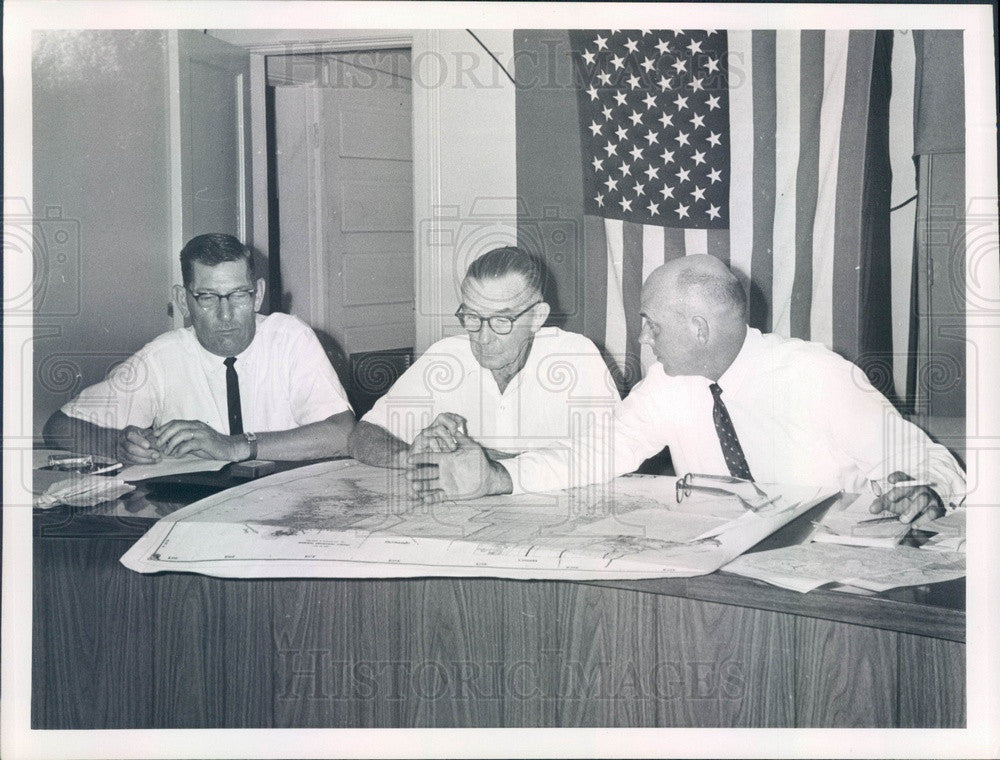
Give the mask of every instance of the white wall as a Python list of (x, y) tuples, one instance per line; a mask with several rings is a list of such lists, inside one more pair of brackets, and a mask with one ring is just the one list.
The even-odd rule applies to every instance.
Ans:
[[(460, 30), (444, 31), (431, 30), (414, 33), (412, 53), (414, 125), (414, 166), (416, 278), (416, 353), (420, 353), (442, 336), (459, 330), (453, 315), (459, 304), (458, 287), (469, 261), (493, 247), (516, 244), (516, 181), (515, 92), (513, 84), (469, 33)], [(513, 54), (513, 31), (476, 31), (477, 36), (508, 68)]]

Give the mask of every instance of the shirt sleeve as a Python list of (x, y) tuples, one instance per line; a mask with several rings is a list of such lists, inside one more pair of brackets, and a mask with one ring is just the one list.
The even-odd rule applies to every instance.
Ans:
[(436, 405), (433, 390), (429, 385), (437, 383), (435, 379), (441, 374), (461, 379), (465, 371), (458, 360), (432, 348), (420, 357), (399, 377), (388, 391), (376, 401), (374, 405), (363, 417), (364, 421), (383, 428), (407, 444), (411, 444), (417, 434), (432, 423), (435, 417)]
[(648, 378), (635, 387), (627, 398), (612, 411), (591, 415), (587, 424), (571, 437), (565, 447), (531, 451), (499, 462), (510, 474), (514, 494), (549, 491), (600, 483), (634, 470), (646, 459), (662, 449), (667, 439), (666, 421), (661, 419), (661, 407), (656, 402), (656, 383)]
[(86, 421), (104, 428), (122, 429), (130, 424), (144, 429), (154, 424), (161, 408), (162, 391), (148, 353), (141, 351), (113, 368), (104, 380), (83, 390), (78, 396), (63, 406), (60, 410), (68, 416)]
[(913, 478), (929, 480), (946, 505), (957, 506), (964, 501), (966, 490), (965, 474), (955, 458), (945, 447), (932, 441), (922, 429), (903, 418), (888, 400), (873, 386), (860, 368), (838, 357), (834, 357), (817, 365), (813, 379), (823, 391), (815, 396), (822, 401), (822, 409), (815, 409), (815, 419), (823, 420), (833, 445), (853, 459), (859, 471), (868, 480), (883, 480), (892, 472), (904, 472)]
[(311, 328), (303, 323), (298, 323), (298, 329), (290, 337), (288, 344), (290, 403), (293, 417), (299, 426), (323, 420), (345, 411), (352, 411), (347, 395), (326, 354)]

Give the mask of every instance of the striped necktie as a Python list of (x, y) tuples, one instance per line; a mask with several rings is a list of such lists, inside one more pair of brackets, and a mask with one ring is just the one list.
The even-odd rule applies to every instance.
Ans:
[(709, 387), (714, 398), (713, 415), (713, 420), (726, 463), (732, 476), (747, 480), (753, 480), (746, 460), (727, 409), (721, 398), (722, 390), (718, 384), (712, 383)]

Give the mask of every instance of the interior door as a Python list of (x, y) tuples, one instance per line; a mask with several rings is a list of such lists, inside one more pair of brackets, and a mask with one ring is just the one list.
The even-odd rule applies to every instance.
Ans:
[[(248, 51), (198, 31), (182, 30), (171, 34), (171, 74), (176, 77), (172, 90), (173, 134), (174, 219), (173, 266), (174, 282), (181, 282), (177, 255), (186, 241), (199, 234), (216, 232), (232, 234), (244, 242), (252, 238), (250, 203), (250, 56)], [(180, 315), (175, 315), (175, 321), (180, 324)]]
[(287, 308), (330, 336), (346, 354), (407, 348), (414, 344), (414, 271), (410, 56), (408, 49), (286, 57), (268, 61), (268, 81), (275, 86), (274, 99), (281, 280), (287, 296)]

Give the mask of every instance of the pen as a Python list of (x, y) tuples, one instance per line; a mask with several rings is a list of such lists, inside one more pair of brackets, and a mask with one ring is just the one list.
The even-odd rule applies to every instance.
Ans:
[(871, 480), (871, 487), (876, 496), (882, 496), (897, 488), (929, 487), (933, 488), (937, 486), (936, 482), (924, 479), (912, 479), (893, 483), (886, 483), (876, 480)]
[(115, 472), (123, 468), (124, 464), (117, 462), (112, 464), (98, 469), (93, 471), (89, 474), (93, 475), (97, 475), (110, 473)]
[(894, 514), (886, 516), (876, 517), (858, 521), (857, 525), (861, 525), (866, 524), (871, 525), (883, 523), (891, 521), (898, 521), (899, 516)]

